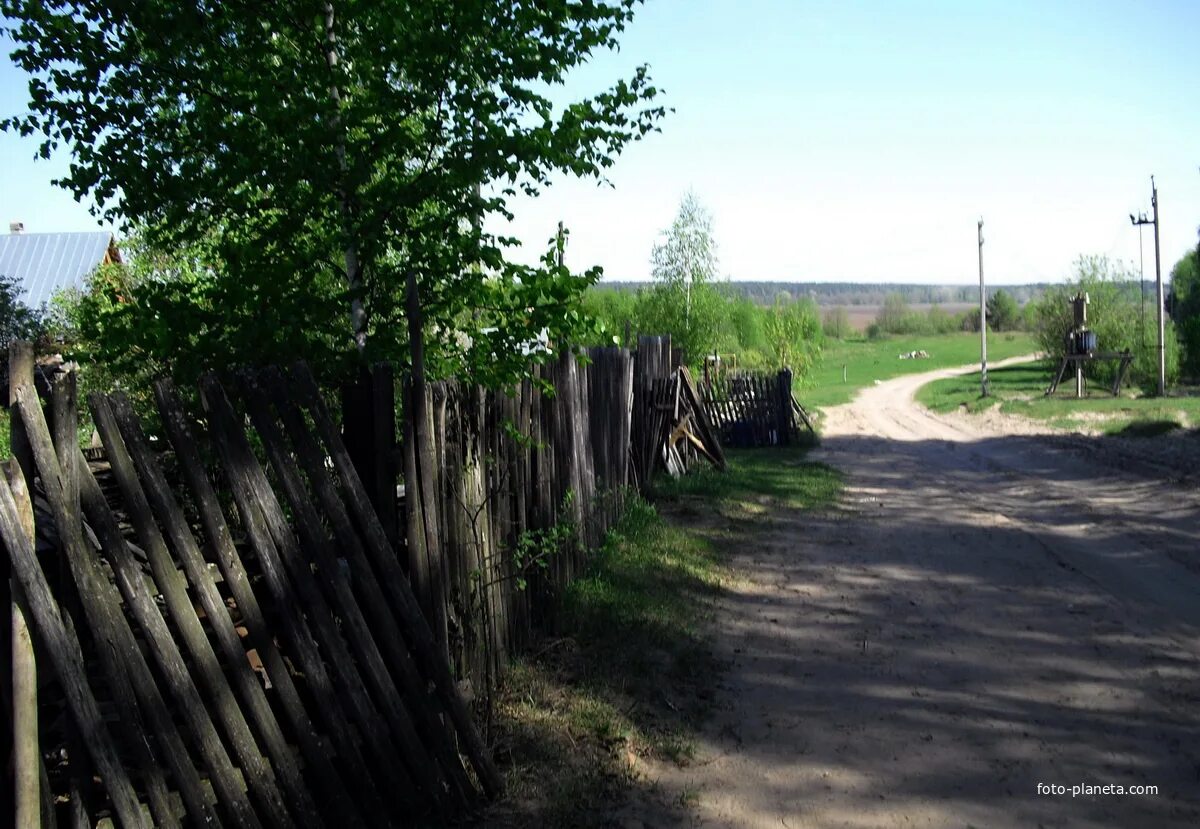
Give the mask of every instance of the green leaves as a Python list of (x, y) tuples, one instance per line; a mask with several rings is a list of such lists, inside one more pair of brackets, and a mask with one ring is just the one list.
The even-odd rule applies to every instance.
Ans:
[[(367, 359), (397, 358), (405, 345), (400, 296), (406, 273), (416, 272), (444, 367), (465, 366), (495, 380), (513, 371), (520, 344), (550, 328), (563, 337), (582, 322), (570, 307), (597, 274), (565, 275), (549, 265), (523, 269), (507, 262), (508, 241), (481, 231), (490, 215), (507, 216), (513, 193), (539, 191), (558, 173), (599, 179), (624, 147), (655, 130), (665, 114), (646, 67), (556, 111), (541, 92), (598, 51), (614, 48), (635, 7), (635, 1), (513, 4), (507, 0), (340, 0), (262, 4), (239, 0), (215, 4), (193, 0), (86, 0), (49, 4), (35, 0), (0, 0), (16, 50), (12, 59), (31, 75), (29, 113), (5, 120), (2, 128), (43, 137), (43, 154), (62, 144), (75, 159), (61, 186), (97, 202), (100, 215), (142, 233), (147, 249), (181, 252), (201, 244), (211, 256), (206, 279), (187, 288), (198, 297), (159, 293), (137, 307), (157, 307), (159, 315), (194, 314), (213, 341), (249, 363), (295, 347), (292, 358), (354, 354), (347, 306), (360, 297), (368, 315)], [(177, 351), (159, 356), (191, 365), (216, 357), (209, 345), (162, 339)], [(355, 250), (362, 273), (348, 271), (345, 252)], [(503, 369), (488, 369), (484, 348)], [(263, 315), (279, 324), (265, 330)]]

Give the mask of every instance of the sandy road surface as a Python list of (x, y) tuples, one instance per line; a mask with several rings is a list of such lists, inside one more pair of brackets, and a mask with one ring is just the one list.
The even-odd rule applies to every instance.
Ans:
[[(1200, 498), (1193, 483), (1122, 452), (1107, 441), (1011, 433), (1010, 423), (931, 414), (912, 401), (914, 390), (945, 371), (896, 379), (865, 390), (853, 403), (827, 411), (824, 442), (816, 457), (843, 470), (848, 480), (843, 506), (824, 515), (778, 513), (733, 546), (734, 566), (744, 574), (721, 602), (717, 620), (719, 652), (731, 665), (695, 762), (686, 768), (654, 767), (648, 773), (670, 799), (689, 804), (687, 824), (748, 827), (1155, 827), (1200, 826)], [(1157, 786), (1158, 794), (1071, 794), (1072, 785)], [(625, 820), (628, 826), (659, 825), (666, 817), (649, 813)], [(1038, 783), (1066, 786), (1064, 795), (1038, 794)]]

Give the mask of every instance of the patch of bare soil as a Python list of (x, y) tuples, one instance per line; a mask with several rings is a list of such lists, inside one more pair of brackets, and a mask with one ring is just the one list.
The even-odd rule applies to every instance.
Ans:
[(817, 516), (777, 509), (746, 525), (732, 546), (734, 580), (719, 600), (716, 655), (730, 664), (692, 764), (644, 763), (639, 769), (664, 795), (619, 815), (624, 826), (838, 827), (963, 826), (1179, 827), (1200, 825), (1200, 523), (1200, 499), (1176, 458), (1185, 450), (1164, 435), (1152, 453), (1146, 441), (1064, 435), (1025, 421), (931, 414), (912, 401), (914, 390), (945, 371), (895, 379), (866, 390), (853, 403), (827, 411), (823, 446), (814, 456), (843, 470), (848, 483), (841, 507)]

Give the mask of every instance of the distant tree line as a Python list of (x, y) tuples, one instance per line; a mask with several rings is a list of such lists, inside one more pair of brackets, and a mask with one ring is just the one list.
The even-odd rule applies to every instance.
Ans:
[[(889, 296), (898, 295), (906, 304), (918, 305), (978, 303), (978, 285), (953, 285), (869, 284), (837, 282), (819, 282), (729, 281), (727, 290), (760, 305), (771, 306), (780, 300), (787, 301), (804, 298), (813, 300), (822, 307), (882, 306)], [(1045, 290), (1049, 283), (1032, 283), (1028, 284), (987, 288), (989, 298), (1002, 290), (1012, 297), (1018, 305), (1024, 305)], [(597, 286), (602, 289), (635, 292), (647, 286), (646, 282), (606, 281)]]

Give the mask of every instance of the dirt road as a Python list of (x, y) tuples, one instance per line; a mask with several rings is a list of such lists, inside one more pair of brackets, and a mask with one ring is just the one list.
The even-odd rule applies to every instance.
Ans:
[[(827, 411), (823, 444), (815, 457), (844, 471), (848, 483), (843, 507), (824, 515), (779, 513), (733, 547), (734, 567), (742, 574), (719, 606), (717, 649), (730, 667), (696, 761), (685, 768), (655, 767), (649, 773), (669, 799), (688, 804), (689, 822), (706, 826), (769, 827), (1157, 827), (1200, 826), (1200, 503), (1194, 483), (1101, 439), (1048, 437), (1001, 420), (932, 415), (912, 401), (914, 390), (946, 371), (901, 378), (867, 389), (853, 403)], [(1155, 786), (1156, 794), (1089, 793), (1074, 786)], [(1065, 787), (1062, 794), (1039, 793), (1039, 785)], [(637, 818), (626, 825), (655, 825), (655, 818)]]

